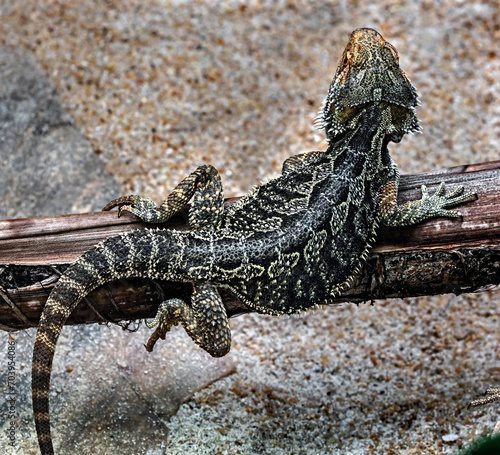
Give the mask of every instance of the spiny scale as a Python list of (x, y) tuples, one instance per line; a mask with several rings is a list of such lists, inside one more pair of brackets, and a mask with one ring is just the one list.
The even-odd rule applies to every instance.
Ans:
[(352, 283), (373, 244), (379, 223), (395, 226), (416, 223), (435, 216), (459, 217), (459, 213), (445, 209), (467, 201), (473, 194), (461, 194), (461, 189), (446, 195), (443, 187), (430, 197), (424, 189), (422, 199), (402, 206), (396, 205), (399, 173), (388, 152), (387, 142), (399, 142), (405, 133), (417, 131), (419, 127), (413, 108), (417, 103), (417, 93), (400, 67), (396, 50), (373, 29), (360, 29), (353, 32), (337, 70), (317, 123), (325, 129), (330, 145), (325, 152), (314, 151), (289, 158), (283, 165), (282, 175), (252, 191), (238, 203), (225, 210), (219, 173), (211, 166), (201, 166), (181, 182), (158, 209), (152, 200), (138, 196), (126, 196), (111, 202), (105, 208), (131, 212), (147, 222), (165, 222), (191, 199), (193, 203), (189, 218), (192, 231), (153, 230), (132, 232), (108, 239), (86, 253), (69, 267), (50, 295), (41, 318), (34, 349), (32, 380), (34, 415), (42, 455), (53, 454), (49, 418), (49, 390), (52, 361), (58, 336), (66, 319), (81, 299), (99, 285), (117, 279), (137, 276), (191, 283), (193, 290), (190, 303), (173, 298), (163, 303), (152, 325), (159, 324), (146, 347), (151, 351), (158, 339), (164, 338), (171, 326), (181, 323), (193, 340), (213, 356), (223, 356), (230, 350), (231, 336), (227, 317), (218, 289), (226, 288), (250, 308), (258, 312), (279, 315), (299, 312), (319, 305), (344, 292)]

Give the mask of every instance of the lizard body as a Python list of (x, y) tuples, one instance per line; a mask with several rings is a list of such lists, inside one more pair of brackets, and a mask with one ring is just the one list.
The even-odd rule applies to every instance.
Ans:
[(148, 351), (175, 324), (181, 323), (194, 341), (213, 356), (224, 356), (230, 349), (231, 335), (225, 309), (217, 289), (226, 288), (249, 307), (258, 312), (277, 315), (294, 313), (323, 304), (349, 287), (364, 261), (375, 238), (378, 225), (404, 226), (438, 216), (459, 217), (459, 212), (446, 210), (473, 197), (473, 193), (464, 194), (461, 187), (445, 195), (443, 183), (431, 197), (422, 187), (422, 199), (401, 206), (397, 204), (398, 170), (391, 158), (387, 146), (389, 142), (399, 142), (405, 133), (420, 130), (414, 111), (417, 101), (416, 90), (400, 68), (397, 51), (373, 29), (358, 29), (353, 32), (340, 62), (317, 122), (326, 132), (329, 143), (328, 150), (301, 154), (286, 160), (280, 176), (258, 187), (230, 208), (224, 208), (222, 187), (218, 172), (210, 165), (201, 166), (182, 181), (158, 208), (152, 200), (137, 196), (128, 196), (112, 201), (104, 210), (116, 207), (133, 213), (149, 223), (164, 222), (193, 199), (189, 217), (191, 231), (155, 230), (137, 231), (110, 238), (85, 253), (67, 269), (51, 293), (42, 314), (34, 348), (32, 381), (34, 416), (42, 455), (53, 454), (49, 417), (49, 391), (51, 368), (57, 339), (66, 319), (81, 299), (98, 286), (118, 278), (139, 277), (192, 283), (193, 290), (190, 303), (175, 298), (164, 302), (151, 326), (159, 325), (147, 344)]

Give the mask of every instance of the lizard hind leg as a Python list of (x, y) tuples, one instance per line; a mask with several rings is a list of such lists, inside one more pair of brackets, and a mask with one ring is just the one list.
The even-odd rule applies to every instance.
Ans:
[(151, 352), (159, 338), (163, 339), (171, 327), (180, 323), (195, 343), (214, 357), (222, 357), (229, 352), (231, 344), (231, 334), (225, 308), (217, 289), (211, 284), (205, 282), (194, 285), (190, 306), (181, 299), (171, 299), (162, 303), (155, 318), (148, 326), (150, 328), (158, 326), (146, 345), (146, 349)]
[(217, 170), (212, 165), (202, 165), (180, 182), (158, 208), (153, 200), (141, 196), (133, 195), (121, 197), (110, 202), (102, 209), (106, 212), (118, 206), (120, 216), (122, 212), (130, 212), (146, 222), (151, 223), (161, 223), (165, 222), (178, 212), (193, 198), (193, 205), (189, 213), (189, 225), (194, 229), (216, 226), (224, 210), (224, 203), (223, 191), (220, 176)]

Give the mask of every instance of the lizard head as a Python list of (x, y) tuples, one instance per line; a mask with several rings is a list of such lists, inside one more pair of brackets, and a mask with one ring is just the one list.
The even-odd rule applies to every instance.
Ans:
[(416, 90), (409, 79), (399, 65), (399, 58), (397, 50), (376, 31), (368, 28), (361, 28), (353, 31), (340, 61), (326, 98), (314, 124), (319, 128), (325, 128), (326, 134), (329, 141), (339, 136), (350, 128), (351, 120), (356, 117), (370, 104), (379, 103), (383, 107), (388, 107), (392, 114), (392, 127), (388, 134), (393, 142), (399, 142), (405, 133), (420, 130), (419, 124), (414, 112), (414, 108), (418, 103), (418, 96)]

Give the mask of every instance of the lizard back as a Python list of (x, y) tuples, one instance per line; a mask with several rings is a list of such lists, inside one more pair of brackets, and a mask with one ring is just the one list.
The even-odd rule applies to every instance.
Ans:
[[(367, 119), (326, 151), (314, 163), (289, 172), (261, 186), (230, 209), (224, 218), (210, 249), (214, 254), (194, 263), (188, 270), (190, 278), (194, 280), (208, 280), (215, 285), (228, 288), (245, 304), (258, 312), (273, 314), (294, 313), (327, 302), (329, 298), (345, 289), (363, 261), (374, 239), (379, 220), (379, 207), (382, 186), (388, 175), (390, 164), (384, 131), (379, 122), (371, 122)], [(381, 106), (375, 106), (362, 114), (368, 117), (380, 116)], [(189, 235), (211, 241), (211, 233), (195, 232)]]

